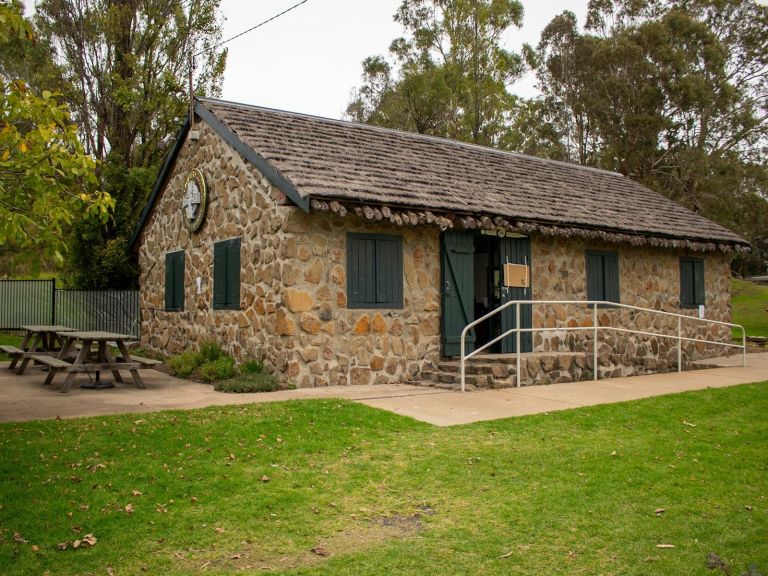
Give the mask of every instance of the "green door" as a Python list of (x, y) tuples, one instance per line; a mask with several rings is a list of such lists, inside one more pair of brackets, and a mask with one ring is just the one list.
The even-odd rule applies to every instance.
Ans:
[[(460, 344), (461, 333), (465, 326), (474, 320), (474, 241), (472, 232), (446, 231), (442, 236), (442, 264), (441, 269), (442, 291), (442, 347), (444, 356), (459, 356), (461, 352)], [(473, 350), (475, 337), (472, 330), (466, 337), (465, 354)]]
[[(502, 269), (505, 263), (523, 264), (531, 266), (530, 238), (525, 237), (521, 238), (509, 237), (502, 237), (500, 241), (500, 257)], [(531, 300), (531, 288), (501, 287), (501, 304), (514, 300)], [(501, 312), (501, 325), (502, 333), (517, 326), (516, 315), (516, 306), (512, 305)], [(529, 329), (532, 325), (532, 305), (521, 305), (521, 327)], [(516, 353), (516, 339), (514, 334), (502, 340), (501, 353)], [(532, 348), (532, 334), (524, 331), (521, 335), (521, 352), (530, 352)]]

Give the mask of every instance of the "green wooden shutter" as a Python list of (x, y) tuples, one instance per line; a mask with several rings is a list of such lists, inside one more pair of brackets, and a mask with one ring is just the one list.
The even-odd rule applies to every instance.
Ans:
[(695, 260), (693, 264), (694, 289), (695, 295), (694, 305), (699, 305), (705, 305), (705, 285), (704, 264), (704, 260)]
[(375, 281), (376, 303), (384, 305), (393, 305), (397, 307), (402, 307), (403, 297), (403, 289), (402, 240), (398, 237), (377, 239), (375, 247), (376, 254)]
[(213, 309), (222, 309), (226, 307), (226, 294), (227, 254), (227, 247), (225, 242), (216, 242), (214, 246), (213, 279)]
[(587, 300), (604, 300), (603, 283), (603, 260), (600, 254), (593, 252), (586, 252), (586, 259), (587, 293)]
[(620, 299), (619, 273), (618, 254), (614, 253), (607, 253), (603, 255), (604, 283), (604, 300), (619, 303)]
[(174, 310), (174, 272), (173, 268), (174, 264), (173, 253), (168, 253), (165, 257), (165, 290), (164, 294), (165, 298), (165, 310)]
[(173, 291), (175, 308), (178, 310), (184, 310), (184, 285), (185, 263), (185, 253), (182, 251), (175, 254), (175, 263), (173, 271), (174, 281)]
[(620, 281), (618, 258), (618, 254), (614, 252), (587, 251), (586, 256), (587, 290), (587, 299), (620, 303)]
[(401, 236), (356, 233), (349, 233), (347, 237), (347, 292), (349, 308), (403, 308), (403, 269), (402, 240)]
[(705, 290), (704, 261), (701, 259), (689, 258), (680, 258), (680, 306), (690, 308), (696, 307), (705, 303)]
[(680, 259), (680, 307), (693, 307), (695, 300), (695, 293), (694, 270), (693, 264), (690, 260), (684, 259)]
[[(441, 268), (442, 286), (442, 322), (443, 356), (460, 356), (460, 347), (461, 333), (465, 326), (474, 320), (474, 240), (471, 232), (457, 231), (447, 231), (441, 235), (442, 247), (442, 264)], [(475, 335), (474, 330), (467, 333), (465, 352), (474, 350)]]
[(241, 269), (240, 256), (241, 240), (238, 238), (227, 242), (226, 271), (226, 307), (229, 309), (240, 309), (240, 283)]
[[(500, 260), (499, 264), (502, 271), (504, 263), (531, 265), (530, 238), (518, 238), (504, 237), (499, 240), (499, 254)], [(501, 291), (501, 304), (514, 300), (531, 300), (531, 288), (509, 287), (503, 287)], [(516, 307), (510, 306), (501, 312), (501, 328), (503, 333), (517, 326)], [(521, 305), (520, 328), (532, 328), (532, 305)], [(514, 334), (501, 341), (501, 353), (516, 353), (516, 338)], [(521, 352), (530, 352), (532, 348), (532, 333), (524, 331), (521, 335)]]
[(165, 309), (171, 311), (183, 310), (184, 306), (184, 251), (179, 251), (166, 254), (165, 261)]

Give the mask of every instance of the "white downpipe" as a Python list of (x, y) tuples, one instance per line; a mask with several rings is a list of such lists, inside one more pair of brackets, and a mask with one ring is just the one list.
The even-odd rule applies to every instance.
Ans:
[[(620, 308), (678, 318), (678, 328), (676, 336), (671, 335), (607, 326), (605, 330), (669, 338), (677, 340), (678, 354), (678, 371), (682, 371), (682, 341), (700, 342), (742, 349), (743, 367), (747, 366), (746, 332), (743, 326), (731, 323), (699, 318), (685, 315), (606, 301), (592, 301), (514, 300), (507, 302), (464, 327), (461, 334), (460, 347), (461, 354), (460, 363), (461, 391), (465, 391), (466, 360), (474, 356), (494, 343), (515, 333), (517, 350), (516, 357), (516, 387), (521, 387), (521, 341), (520, 334), (524, 332), (571, 331), (592, 330), (594, 339), (593, 356), (594, 380), (598, 379), (597, 353), (599, 332), (597, 308), (601, 305), (613, 308)], [(520, 308), (521, 304), (528, 305), (584, 305), (593, 307), (591, 328), (574, 327), (548, 328), (520, 328)], [(465, 345), (467, 333), (476, 325), (494, 316), (512, 305), (516, 306), (516, 326), (478, 348), (467, 354)], [(742, 331), (742, 345), (711, 341), (704, 339), (683, 337), (681, 326), (684, 319), (706, 323), (738, 328)]]

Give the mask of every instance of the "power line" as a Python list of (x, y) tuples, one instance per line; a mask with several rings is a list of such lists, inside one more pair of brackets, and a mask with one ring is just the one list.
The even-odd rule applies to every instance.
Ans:
[(301, 1), (286, 9), (279, 13), (240, 33), (214, 45), (193, 55), (194, 58), (203, 54), (206, 52), (213, 50), (238, 38), (256, 29), (261, 27), (308, 2), (310, 0), (301, 0)]

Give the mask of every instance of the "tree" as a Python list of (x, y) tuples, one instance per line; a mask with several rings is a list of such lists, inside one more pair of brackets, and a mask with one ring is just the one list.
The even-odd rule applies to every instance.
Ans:
[[(496, 145), (501, 141), (514, 100), (506, 88), (523, 73), (523, 63), (521, 57), (501, 47), (501, 35), (512, 26), (521, 26), (523, 10), (518, 0), (404, 0), (394, 17), (404, 28), (409, 36), (396, 39), (390, 47), (391, 63), (379, 56), (364, 60), (363, 85), (354, 93), (346, 114), (354, 120), (396, 128), (443, 136), (479, 144)], [(395, 67), (398, 75), (392, 78)]]
[(102, 163), (99, 176), (104, 188), (112, 194), (116, 203), (115, 215), (106, 225), (94, 220), (79, 220), (73, 230), (74, 249), (68, 264), (71, 282), (81, 287), (124, 287), (137, 282), (135, 265), (119, 247), (124, 246), (148, 197), (154, 178), (166, 152), (165, 143), (175, 135), (189, 110), (188, 75), (190, 54), (197, 54), (193, 82), (197, 94), (218, 96), (226, 62), (226, 50), (217, 47), (221, 34), (221, 21), (218, 14), (219, 0), (192, 0), (188, 2), (170, 2), (166, 0), (42, 0), (37, 6), (35, 22), (41, 37), (55, 50), (55, 60), (66, 87), (63, 94), (71, 107), (87, 152)]
[[(113, 203), (108, 194), (98, 191), (94, 160), (85, 153), (78, 139), (76, 126), (71, 122), (68, 107), (58, 103), (52, 93), (44, 91), (38, 96), (22, 81), (5, 77), (5, 69), (0, 77), (2, 92), (0, 99), (0, 246), (13, 250), (15, 262), (28, 262), (36, 274), (43, 258), (62, 260), (66, 247), (62, 239), (63, 232), (76, 216), (84, 213), (101, 221), (105, 220)], [(19, 5), (0, 5), (0, 47), (33, 41), (32, 25), (22, 17)]]
[(586, 32), (579, 31), (574, 14), (564, 13), (547, 25), (536, 51), (529, 50), (529, 61), (537, 68), (544, 116), (569, 160), (619, 171), (744, 234), (755, 246), (758, 257), (738, 260), (736, 264), (758, 269), (765, 266), (768, 255), (761, 253), (760, 237), (768, 236), (768, 230), (742, 225), (728, 206), (755, 207), (766, 206), (765, 155), (768, 139), (768, 7), (749, 0), (690, 0), (673, 2), (669, 0), (592, 0), (589, 5)]

